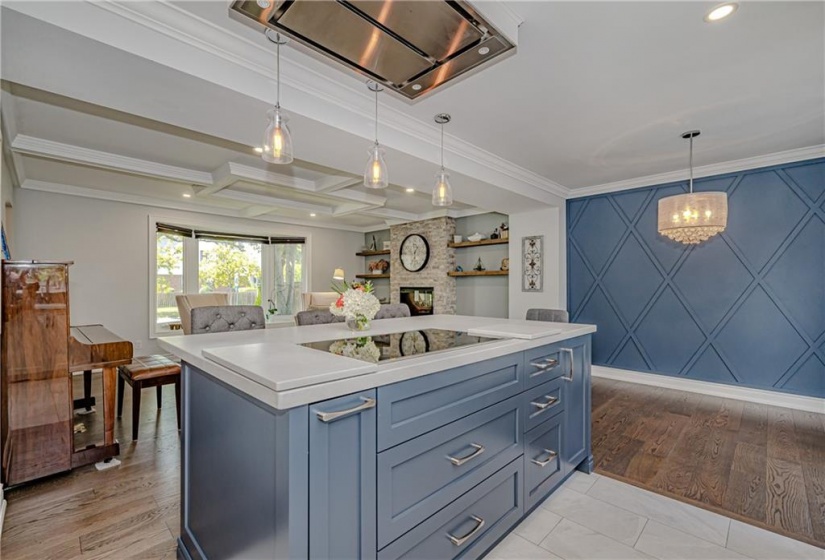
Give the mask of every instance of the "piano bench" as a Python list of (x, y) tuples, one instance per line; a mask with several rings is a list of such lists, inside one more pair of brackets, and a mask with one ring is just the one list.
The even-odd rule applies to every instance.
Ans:
[(174, 384), (175, 388), (178, 430), (180, 427), (180, 407), (181, 369), (179, 364), (161, 355), (154, 355), (142, 357), (133, 358), (132, 363), (118, 367), (117, 416), (122, 417), (123, 399), (125, 383), (129, 384), (132, 389), (132, 440), (137, 441), (140, 413), (140, 400), (142, 388), (157, 387), (157, 407), (161, 409), (163, 385)]

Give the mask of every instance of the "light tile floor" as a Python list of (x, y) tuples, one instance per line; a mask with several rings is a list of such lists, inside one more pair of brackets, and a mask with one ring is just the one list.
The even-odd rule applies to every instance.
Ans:
[(487, 556), (487, 560), (525, 560), (529, 559), (570, 560), (620, 560), (629, 559), (692, 560), (742, 559), (763, 560), (825, 560), (824, 550), (606, 477), (576, 472), (495, 548)]

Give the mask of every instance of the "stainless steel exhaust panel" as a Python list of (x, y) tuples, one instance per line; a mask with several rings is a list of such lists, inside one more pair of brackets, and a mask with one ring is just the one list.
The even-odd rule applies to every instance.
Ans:
[(428, 1), (402, 0), (272, 0), (270, 7), (262, 8), (256, 0), (236, 0), (229, 9), (232, 17), (254, 27), (268, 27), (285, 34), (307, 49), (327, 60), (343, 64), (412, 100), (432, 91), (453, 79), (513, 49), (514, 45), (498, 32), (465, 2), (448, 0)]

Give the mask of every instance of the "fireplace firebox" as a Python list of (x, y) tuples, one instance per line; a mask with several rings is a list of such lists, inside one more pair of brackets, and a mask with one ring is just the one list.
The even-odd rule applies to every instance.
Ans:
[(434, 288), (430, 287), (400, 287), (400, 299), (401, 303), (407, 304), (410, 310), (412, 316), (429, 315), (433, 315), (433, 298)]

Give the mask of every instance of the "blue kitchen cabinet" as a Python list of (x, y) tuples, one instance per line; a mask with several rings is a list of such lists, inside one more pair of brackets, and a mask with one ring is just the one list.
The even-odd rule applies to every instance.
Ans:
[(346, 559), (355, 558), (370, 559), (376, 556), (376, 391), (371, 390), (309, 405), (309, 559)]
[(590, 435), (591, 423), (591, 377), (590, 364), (591, 354), (590, 337), (586, 336), (567, 341), (561, 345), (562, 362), (565, 369), (562, 384), (562, 399), (564, 403), (564, 432), (562, 460), (565, 475), (576, 468), (588, 473), (592, 472), (591, 439)]

